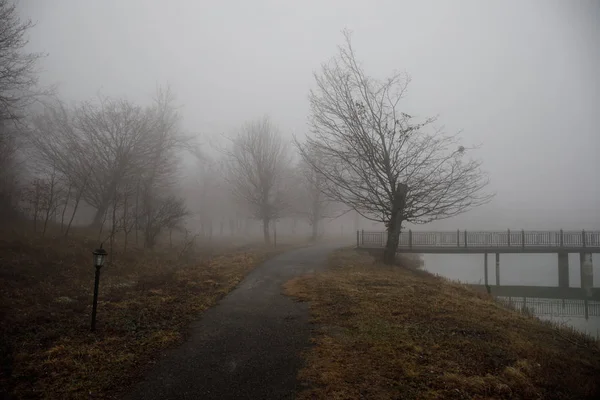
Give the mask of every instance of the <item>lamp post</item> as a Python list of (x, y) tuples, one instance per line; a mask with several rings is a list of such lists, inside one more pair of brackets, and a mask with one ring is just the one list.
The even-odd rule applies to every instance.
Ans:
[(93, 304), (91, 324), (91, 332), (95, 331), (98, 294), (100, 271), (101, 267), (104, 265), (105, 259), (108, 253), (103, 249), (101, 244), (100, 248), (93, 251), (93, 260), (95, 268), (95, 276), (94, 289)]

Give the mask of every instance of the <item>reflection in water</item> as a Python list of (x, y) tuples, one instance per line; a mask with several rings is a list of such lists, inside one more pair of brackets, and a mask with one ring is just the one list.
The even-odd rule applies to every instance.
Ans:
[(575, 300), (571, 299), (564, 300), (556, 299), (532, 298), (514, 298), (499, 296), (496, 299), (503, 304), (521, 310), (526, 310), (538, 316), (557, 317), (581, 317), (585, 318), (592, 317), (600, 317), (600, 302), (596, 301)]
[[(541, 286), (557, 286), (558, 282), (557, 254), (500, 254), (500, 284), (508, 285)], [(600, 336), (600, 303), (588, 301), (588, 319), (585, 318), (584, 301), (578, 300), (529, 299), (528, 297), (525, 301), (527, 307), (533, 310), (535, 315), (541, 319), (550, 320), (559, 324), (565, 324), (595, 337)], [(467, 255), (441, 255), (427, 254), (423, 256), (425, 269), (429, 272), (466, 283), (482, 284), (484, 280), (484, 258), (483, 254)], [(579, 254), (569, 254), (570, 287), (580, 287)], [(600, 254), (594, 254), (594, 287), (600, 287)], [(495, 285), (495, 254), (489, 254), (488, 266), (489, 270), (489, 281), (490, 285)], [(511, 300), (518, 308), (522, 308), (523, 298), (512, 298)]]

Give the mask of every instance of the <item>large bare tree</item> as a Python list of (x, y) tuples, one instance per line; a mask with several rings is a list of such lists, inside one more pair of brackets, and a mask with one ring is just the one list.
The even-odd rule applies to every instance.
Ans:
[(281, 217), (287, 205), (284, 187), (290, 161), (288, 147), (281, 137), (279, 131), (266, 116), (261, 119), (245, 123), (238, 135), (233, 139), (230, 147), (226, 150), (227, 170), (226, 177), (232, 188), (234, 196), (244, 205), (248, 207), (253, 216), (262, 221), (264, 238), (266, 243), (270, 243), (270, 235), (269, 226), (271, 221)]
[(385, 263), (394, 263), (402, 224), (407, 222), (420, 224), (457, 215), (489, 201), (492, 196), (484, 191), (489, 179), (481, 167), (481, 162), (467, 157), (465, 147), (461, 146), (457, 134), (449, 135), (433, 128), (434, 119), (426, 119), (419, 123), (410, 115), (401, 111), (401, 105), (409, 80), (405, 74), (395, 74), (382, 81), (369, 77), (357, 60), (352, 46), (350, 33), (345, 31), (345, 45), (340, 47), (338, 55), (322, 67), (320, 73), (315, 73), (316, 89), (311, 91), (309, 97), (311, 112), (310, 121), (311, 133), (304, 144), (298, 145), (303, 158), (326, 179), (324, 191), (330, 198), (347, 204), (366, 218), (386, 223), (388, 235), (384, 256)]

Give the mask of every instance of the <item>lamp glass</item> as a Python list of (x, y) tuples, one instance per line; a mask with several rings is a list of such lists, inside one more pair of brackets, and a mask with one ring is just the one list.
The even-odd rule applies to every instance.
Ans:
[(102, 267), (104, 263), (105, 257), (105, 255), (103, 254), (95, 254), (95, 266)]

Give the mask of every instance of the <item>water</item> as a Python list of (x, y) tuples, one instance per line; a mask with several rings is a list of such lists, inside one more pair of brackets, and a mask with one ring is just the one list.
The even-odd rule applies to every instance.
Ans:
[[(557, 254), (500, 254), (500, 285), (549, 286), (558, 286), (558, 267)], [(484, 254), (457, 255), (425, 254), (423, 257), (425, 269), (429, 272), (466, 283), (484, 284)], [(540, 315), (539, 318), (566, 324), (578, 330), (589, 334), (595, 337), (600, 333), (600, 317), (591, 317), (587, 320), (583, 317), (573, 317)], [(571, 287), (580, 287), (580, 267), (579, 254), (569, 254), (569, 279)], [(488, 254), (488, 281), (490, 285), (495, 285), (495, 254)], [(594, 287), (600, 287), (600, 254), (593, 254), (592, 258), (594, 262)]]

